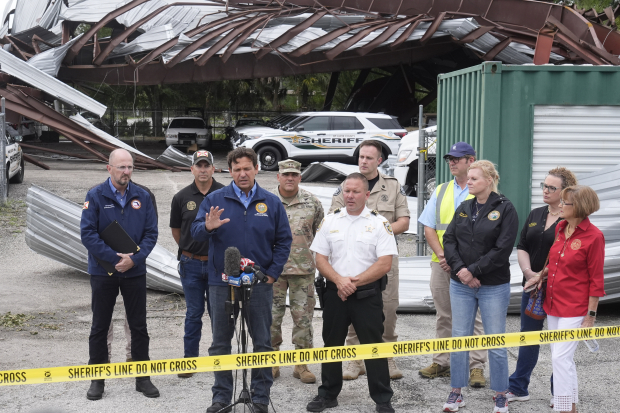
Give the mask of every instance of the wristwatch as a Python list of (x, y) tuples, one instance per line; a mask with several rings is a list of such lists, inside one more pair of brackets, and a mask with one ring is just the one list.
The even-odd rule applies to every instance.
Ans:
[(592, 317), (596, 317), (597, 313), (596, 311), (591, 311), (591, 309), (588, 313), (588, 315)]

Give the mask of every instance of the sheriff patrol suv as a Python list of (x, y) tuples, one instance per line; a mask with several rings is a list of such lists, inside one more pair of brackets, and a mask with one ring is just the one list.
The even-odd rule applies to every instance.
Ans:
[[(5, 138), (6, 152), (6, 157), (5, 161), (6, 165), (6, 181), (12, 183), (22, 183), (24, 178), (25, 169), (24, 164), (24, 160), (22, 154), (22, 150), (18, 143), (22, 140), (22, 136), (11, 137), (7, 130)], [(7, 196), (8, 194), (8, 184), (7, 187)]]
[(397, 153), (401, 137), (407, 133), (395, 118), (384, 114), (345, 112), (307, 112), (301, 114), (287, 130), (275, 130), (249, 136), (240, 132), (239, 139), (235, 141), (235, 147), (244, 146), (253, 149), (257, 154), (263, 170), (272, 171), (277, 170), (279, 161), (289, 158), (296, 159), (303, 163), (322, 161), (355, 162), (358, 156), (358, 148), (361, 141), (370, 139), (379, 141), (383, 148), (383, 159), (387, 159), (388, 155)]

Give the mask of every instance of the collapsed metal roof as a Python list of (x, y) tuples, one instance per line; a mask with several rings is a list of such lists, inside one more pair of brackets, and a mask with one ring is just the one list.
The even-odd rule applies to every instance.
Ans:
[[(602, 21), (614, 25), (618, 9), (599, 14), (548, 3), (520, 0), (435, 1), (431, 0), (336, 0), (254, 1), (250, 4), (240, 0), (200, 0), (180, 2), (157, 0), (126, 0), (118, 3), (101, 0), (70, 0), (66, 5), (60, 0), (28, 0), (29, 8), (25, 10), (26, 0), (19, 0), (11, 33), (4, 38), (14, 54), (27, 61), (46, 47), (57, 47), (70, 41), (75, 28), (82, 22), (93, 26), (77, 41), (69, 47), (60, 64), (59, 59), (48, 59), (48, 72), (58, 72), (59, 78), (111, 83), (130, 82), (150, 84), (251, 78), (337, 71), (413, 63), (444, 55), (457, 49), (465, 49), (481, 60), (500, 60), (506, 64), (555, 63), (620, 64), (620, 35), (613, 26), (603, 26)], [(97, 39), (97, 32), (105, 26), (114, 29), (110, 38)]]

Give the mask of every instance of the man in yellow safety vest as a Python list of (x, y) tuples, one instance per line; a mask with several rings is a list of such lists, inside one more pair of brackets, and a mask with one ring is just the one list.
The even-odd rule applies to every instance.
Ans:
[[(467, 176), (468, 168), (475, 160), (476, 152), (468, 143), (458, 142), (451, 146), (450, 152), (443, 157), (455, 179), (442, 184), (437, 187), (426, 206), (418, 221), (425, 226), (424, 233), (427, 241), (432, 250), (430, 287), (436, 311), (436, 338), (443, 338), (451, 337), (452, 331), (452, 318), (449, 287), (450, 283), (450, 268), (444, 256), (443, 243), (443, 236), (453, 218), (455, 211), (463, 200), (472, 198), (467, 187)], [(483, 387), (487, 384), (484, 375), (484, 365), (488, 359), (486, 350), (470, 351), (470, 374), (469, 385), (473, 387)], [(418, 371), (420, 375), (427, 378), (444, 377), (450, 376), (449, 353), (438, 353), (433, 355), (433, 361), (431, 365)], [(479, 311), (475, 322), (474, 335), (484, 335)]]

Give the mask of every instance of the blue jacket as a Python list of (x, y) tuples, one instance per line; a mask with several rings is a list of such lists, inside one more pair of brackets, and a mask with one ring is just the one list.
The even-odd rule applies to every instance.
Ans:
[[(210, 240), (208, 268), (209, 285), (228, 285), (221, 280), (224, 269), (224, 257), (226, 248), (233, 246), (238, 248), (242, 256), (250, 259), (260, 266), (262, 272), (277, 280), (289, 258), (292, 240), (292, 236), (286, 212), (279, 198), (257, 185), (257, 189), (247, 210), (235, 193), (231, 184), (208, 195), (201, 204), (191, 230), (192, 236), (196, 241)], [(205, 214), (210, 210), (211, 206), (225, 209), (219, 219), (229, 218), (230, 222), (224, 224), (212, 232), (207, 232), (205, 225)]]
[(131, 257), (134, 263), (134, 267), (124, 273), (116, 272), (112, 276), (125, 277), (133, 277), (146, 274), (146, 259), (156, 244), (158, 235), (157, 219), (150, 196), (145, 190), (134, 184), (129, 185), (127, 191), (127, 201), (124, 208), (120, 206), (110, 188), (108, 180), (91, 189), (87, 194), (82, 213), (80, 226), (82, 243), (88, 251), (88, 272), (92, 275), (108, 276), (107, 272), (98, 263), (95, 257), (109, 262), (115, 265), (120, 261), (120, 257), (99, 237), (99, 232), (103, 231), (115, 219), (140, 247), (140, 251)]

